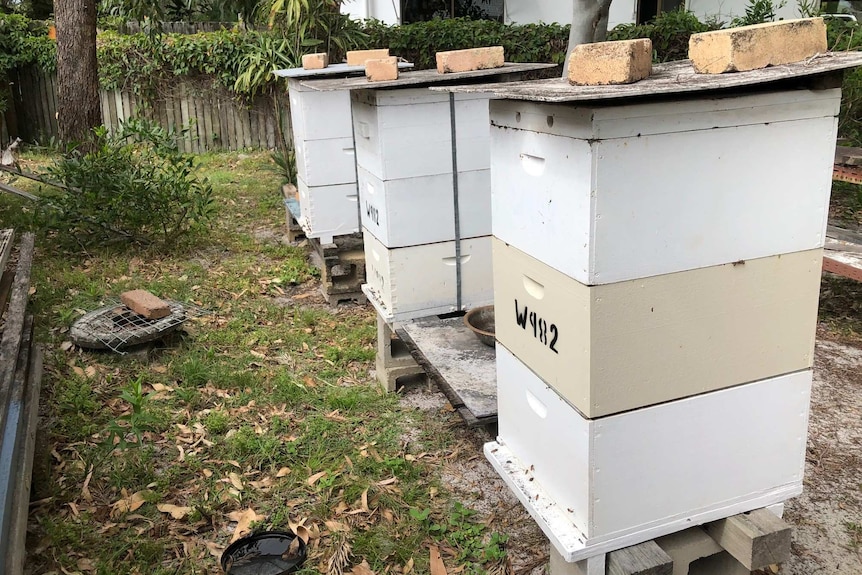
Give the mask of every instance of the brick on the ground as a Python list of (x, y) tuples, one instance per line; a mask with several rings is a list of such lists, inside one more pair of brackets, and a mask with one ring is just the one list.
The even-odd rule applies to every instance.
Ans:
[(611, 85), (633, 83), (648, 77), (652, 70), (652, 42), (648, 39), (629, 40), (592, 43), (579, 45), (574, 48), (568, 63), (568, 78), (570, 83), (578, 85)]
[(366, 60), (365, 65), (365, 69), (366, 77), (369, 82), (373, 82), (397, 80), (399, 75), (397, 57), (388, 57), (381, 59), (374, 59)]
[(689, 56), (696, 72), (700, 73), (715, 74), (730, 72), (740, 72), (803, 61), (817, 54), (827, 52), (827, 39), (826, 26), (822, 17), (775, 22), (695, 34), (691, 36), (689, 44)]
[(120, 296), (122, 303), (136, 313), (148, 319), (159, 319), (167, 316), (171, 313), (169, 304), (146, 290), (133, 290), (131, 291), (123, 292)]
[(302, 65), (303, 69), (310, 70), (325, 69), (328, 65), (328, 53), (315, 53), (313, 54), (307, 54), (302, 56)]
[(389, 57), (389, 48), (385, 49), (374, 49), (368, 50), (348, 51), (346, 56), (347, 58), (347, 64), (350, 66), (360, 66), (365, 65), (366, 61), (372, 59), (381, 59)]
[(500, 46), (487, 47), (450, 51), (436, 52), (437, 71), (441, 74), (463, 72), (504, 67), (504, 48)]

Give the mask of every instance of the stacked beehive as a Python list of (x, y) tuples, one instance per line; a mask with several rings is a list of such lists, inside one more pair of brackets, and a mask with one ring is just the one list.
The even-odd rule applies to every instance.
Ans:
[(318, 92), (302, 85), (300, 79), (290, 79), (289, 84), (290, 107), (298, 176), (297, 185), (300, 197), (300, 216), (297, 220), (309, 238), (320, 239), (322, 244), (331, 244), (334, 237), (359, 231), (358, 199), (356, 185), (355, 157), (351, 121), (350, 98), (347, 91)]
[[(360, 216), (364, 237), (368, 284), (362, 287), (387, 324), (491, 303), (492, 298), (491, 261), (490, 160), (488, 96), (460, 95), (455, 98), (453, 121), (448, 94), (431, 92), (426, 88), (360, 90), (352, 93), (360, 202)], [(457, 154), (457, 201), (453, 174), (453, 154)], [(453, 148), (452, 133), (457, 138)]]
[(818, 293), (840, 90), (832, 89), (745, 90), (728, 96), (658, 96), (623, 106), (600, 100), (575, 105), (509, 100), (491, 101), (494, 282), (496, 314), (499, 439), (485, 451), (510, 485), (534, 482), (578, 533), (580, 547), (636, 543), (692, 525), (782, 501), (801, 492)]

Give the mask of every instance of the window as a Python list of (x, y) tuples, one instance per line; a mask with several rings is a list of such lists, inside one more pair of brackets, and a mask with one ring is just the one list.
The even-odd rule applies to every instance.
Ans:
[(403, 23), (431, 20), (437, 18), (444, 19), (453, 17), (464, 17), (474, 19), (486, 19), (503, 21), (504, 9), (504, 0), (401, 0), (402, 14)]

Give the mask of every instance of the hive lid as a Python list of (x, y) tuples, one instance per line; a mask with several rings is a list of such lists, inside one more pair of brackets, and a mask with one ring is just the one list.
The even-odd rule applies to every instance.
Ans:
[(491, 84), (479, 84), (430, 88), (436, 91), (447, 91), (461, 93), (486, 93), (495, 98), (558, 103), (640, 98), (699, 92), (720, 91), (782, 82), (800, 85), (817, 77), (862, 65), (862, 52), (844, 52), (818, 55), (806, 61), (745, 72), (718, 74), (696, 74), (689, 60), (654, 65), (651, 77), (632, 84), (605, 86), (575, 86), (560, 78), (545, 80)]
[(390, 81), (369, 82), (364, 76), (333, 79), (308, 80), (301, 82), (303, 86), (313, 90), (322, 91), (351, 90), (410, 87), (425, 87), (437, 84), (443, 85), (468, 82), (474, 79), (523, 73), (556, 67), (556, 64), (538, 63), (507, 63), (501, 68), (486, 69), (466, 72), (441, 74), (435, 69), (412, 71), (401, 74), (398, 79)]

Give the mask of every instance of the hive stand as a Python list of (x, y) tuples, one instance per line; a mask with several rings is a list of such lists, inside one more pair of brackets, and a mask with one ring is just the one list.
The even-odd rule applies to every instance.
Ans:
[(764, 508), (679, 532), (650, 541), (570, 564), (551, 546), (549, 575), (748, 575), (753, 571), (782, 563), (790, 557), (791, 528), (777, 516), (783, 510), (781, 505), (769, 509)]
[(380, 315), (377, 315), (377, 343), (376, 366), (377, 379), (385, 391), (394, 392), (397, 388), (397, 380), (404, 377), (423, 374), (424, 370), (415, 360), (405, 345), (395, 334), (392, 329)]
[(287, 236), (288, 243), (296, 243), (306, 239), (305, 233), (298, 221), (299, 207), (298, 203), (296, 186), (292, 184), (286, 184), (282, 186), (283, 200), (285, 205), (286, 223), (288, 231)]
[(336, 236), (331, 244), (322, 244), (320, 239), (312, 238), (308, 240), (313, 248), (311, 255), (312, 262), (321, 271), (321, 290), (328, 303), (333, 306), (344, 301), (355, 301), (361, 304), (367, 303), (366, 297), (363, 293), (361, 287), (366, 279), (366, 270), (362, 235), (357, 233), (347, 235)]

